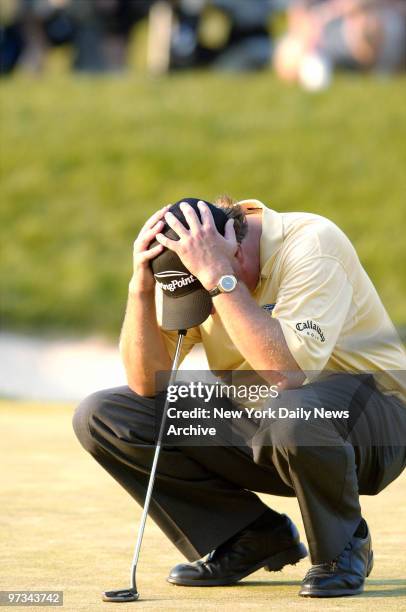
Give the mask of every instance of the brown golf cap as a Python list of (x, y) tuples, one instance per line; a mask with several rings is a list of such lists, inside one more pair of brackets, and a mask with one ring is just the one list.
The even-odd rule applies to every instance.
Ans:
[[(210, 296), (198, 279), (189, 272), (175, 252), (165, 248), (157, 257), (152, 260), (151, 265), (155, 280), (162, 292), (162, 316), (161, 327), (166, 330), (188, 329), (202, 324), (210, 315), (212, 308), (212, 301)], [(228, 217), (222, 209), (204, 200), (196, 198), (185, 198), (172, 205), (169, 209), (187, 229), (189, 226), (180, 207), (181, 203), (187, 203), (194, 209), (199, 219), (201, 219), (198, 202), (202, 201), (208, 206), (212, 214), (216, 227), (220, 234), (224, 235), (225, 227)], [(175, 231), (166, 224), (160, 233), (173, 240), (178, 240), (179, 238)], [(150, 248), (157, 245), (157, 241), (151, 243)]]

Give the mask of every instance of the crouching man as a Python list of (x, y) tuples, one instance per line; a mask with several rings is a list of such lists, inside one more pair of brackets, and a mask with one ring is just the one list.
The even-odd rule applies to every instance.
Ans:
[(370, 532), (361, 512), (359, 494), (376, 495), (400, 474), (406, 465), (406, 353), (378, 295), (347, 236), (328, 219), (307, 213), (277, 213), (254, 199), (235, 204), (226, 197), (213, 204), (189, 198), (157, 212), (146, 223), (134, 244), (134, 264), (120, 346), (129, 386), (96, 392), (81, 403), (74, 416), (74, 430), (85, 449), (115, 478), (138, 503), (143, 504), (154, 448), (157, 400), (162, 389), (156, 388), (156, 372), (170, 370), (178, 328), (188, 328), (182, 359), (197, 342), (203, 345), (211, 371), (254, 371), (279, 388), (281, 394), (267, 406), (297, 412), (299, 418), (264, 418), (250, 424), (250, 433), (234, 445), (165, 445), (161, 451), (150, 514), (187, 560), (171, 570), (168, 581), (182, 586), (213, 586), (233, 584), (262, 567), (274, 572), (308, 555), (290, 518), (266, 506), (254, 492), (297, 497), (304, 524), (312, 565), (302, 581), (300, 596), (329, 597), (359, 594), (374, 564)]

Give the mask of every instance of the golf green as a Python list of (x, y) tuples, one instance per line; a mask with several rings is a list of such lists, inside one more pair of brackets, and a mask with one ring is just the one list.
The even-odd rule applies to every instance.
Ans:
[[(130, 561), (137, 532), (140, 510), (124, 491), (82, 450), (71, 429), (72, 405), (22, 403), (3, 401), (0, 405), (2, 488), (0, 539), (2, 543), (2, 569), (0, 575), (0, 590), (64, 590), (64, 610), (116, 610), (132, 606), (137, 610), (297, 610), (365, 610), (374, 606), (381, 611), (406, 610), (406, 565), (405, 474), (378, 496), (362, 498), (363, 513), (371, 528), (375, 553), (375, 566), (363, 595), (352, 598), (333, 599), (326, 601), (301, 599), (297, 596), (300, 581), (309, 565), (308, 559), (275, 575), (261, 570), (234, 587), (202, 588), (185, 588), (169, 585), (165, 580), (170, 568), (182, 560), (180, 554), (151, 521), (147, 522), (138, 575), (139, 603), (110, 604), (101, 602), (101, 590), (128, 587)], [(264, 496), (267, 503), (291, 516), (303, 534), (303, 528), (296, 500)]]

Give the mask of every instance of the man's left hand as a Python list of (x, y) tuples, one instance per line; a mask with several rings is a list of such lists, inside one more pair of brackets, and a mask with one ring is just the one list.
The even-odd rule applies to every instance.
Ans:
[(175, 252), (180, 258), (185, 267), (198, 279), (207, 290), (213, 289), (217, 284), (221, 276), (225, 274), (233, 274), (232, 262), (238, 248), (234, 227), (234, 219), (229, 219), (226, 224), (224, 238), (217, 230), (213, 217), (209, 208), (204, 202), (200, 201), (198, 205), (201, 217), (201, 222), (193, 208), (188, 203), (182, 203), (180, 207), (190, 229), (188, 229), (170, 212), (165, 213), (165, 222), (179, 235), (179, 240), (172, 240), (160, 233), (156, 236), (157, 241), (165, 247)]

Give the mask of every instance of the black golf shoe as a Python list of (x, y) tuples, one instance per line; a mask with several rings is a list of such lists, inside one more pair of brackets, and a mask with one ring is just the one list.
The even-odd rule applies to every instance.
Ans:
[(199, 560), (193, 563), (180, 564), (173, 568), (167, 580), (173, 584), (184, 586), (217, 586), (234, 584), (243, 578), (263, 567), (269, 571), (280, 571), (285, 565), (294, 564), (308, 555), (306, 548), (300, 541), (299, 534), (294, 524), (286, 515), (281, 515), (277, 525), (259, 523), (255, 522), (238, 533), (209, 554), (205, 560)]
[(373, 565), (373, 554), (371, 546), (371, 536), (364, 520), (366, 531), (364, 537), (358, 537), (354, 535), (341, 554), (335, 559), (329, 562), (311, 566), (303, 581), (299, 595), (306, 597), (335, 597), (357, 595), (363, 591), (365, 578), (371, 573)]

